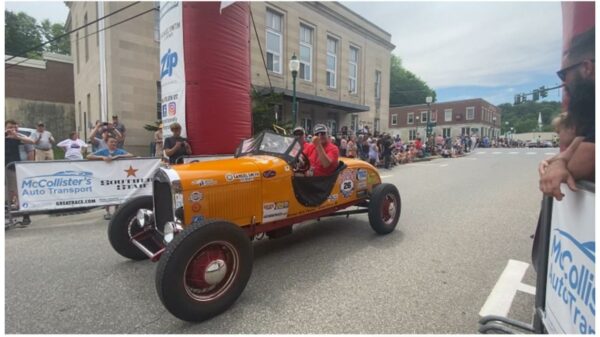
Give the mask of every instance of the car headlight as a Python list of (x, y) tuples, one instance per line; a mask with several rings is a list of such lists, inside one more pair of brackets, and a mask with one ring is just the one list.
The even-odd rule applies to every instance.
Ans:
[(183, 230), (183, 229), (179, 224), (175, 222), (170, 221), (165, 224), (164, 229), (164, 241), (167, 243), (171, 242), (176, 234)]
[(154, 213), (150, 210), (146, 209), (139, 209), (136, 215), (136, 218), (140, 227), (144, 227), (146, 223), (151, 221), (153, 214)]

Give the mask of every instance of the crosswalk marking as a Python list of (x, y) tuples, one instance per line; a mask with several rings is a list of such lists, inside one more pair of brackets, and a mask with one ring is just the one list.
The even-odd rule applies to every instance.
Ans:
[(503, 152), (493, 152), (493, 154), (498, 155), (496, 154), (500, 154)]
[(534, 155), (538, 153), (534, 152), (528, 152), (525, 154), (530, 155)]
[(519, 154), (519, 152), (509, 152), (509, 154)]

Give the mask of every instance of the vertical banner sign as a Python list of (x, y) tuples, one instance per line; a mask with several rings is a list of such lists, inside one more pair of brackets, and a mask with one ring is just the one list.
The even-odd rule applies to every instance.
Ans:
[(168, 137), (172, 135), (170, 125), (175, 122), (179, 123), (182, 127), (181, 136), (186, 137), (185, 94), (186, 82), (185, 75), (183, 41), (182, 2), (170, 1), (162, 1), (160, 8), (160, 70), (162, 101), (161, 112), (161, 116), (163, 124), (163, 137)]
[(595, 269), (595, 193), (581, 189), (577, 192), (573, 192), (563, 184), (561, 189), (565, 196), (561, 202), (554, 199), (552, 213), (546, 295), (546, 314), (544, 318), (544, 323), (549, 334), (595, 334), (595, 286), (596, 282)]
[(19, 211), (34, 211), (98, 206), (120, 204), (133, 198), (152, 194), (152, 183), (153, 175), (160, 165), (160, 161), (155, 158), (147, 159), (128, 159), (116, 160), (109, 163), (101, 161), (34, 162), (33, 163), (16, 163), (17, 188), (19, 197)]

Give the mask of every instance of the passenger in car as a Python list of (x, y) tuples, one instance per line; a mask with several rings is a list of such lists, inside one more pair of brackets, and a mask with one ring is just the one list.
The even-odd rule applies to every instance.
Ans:
[(304, 150), (305, 155), (308, 157), (311, 165), (308, 175), (319, 176), (326, 176), (332, 174), (336, 169), (338, 165), (339, 152), (338, 147), (331, 143), (326, 125), (321, 124), (314, 125), (314, 136), (311, 143)]

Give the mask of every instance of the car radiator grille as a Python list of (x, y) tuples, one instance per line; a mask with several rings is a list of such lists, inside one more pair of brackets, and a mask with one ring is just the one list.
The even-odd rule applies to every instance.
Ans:
[(153, 192), (154, 212), (157, 228), (162, 231), (165, 223), (169, 221), (173, 221), (173, 199), (170, 184), (166, 182), (162, 182), (155, 180), (153, 183)]

